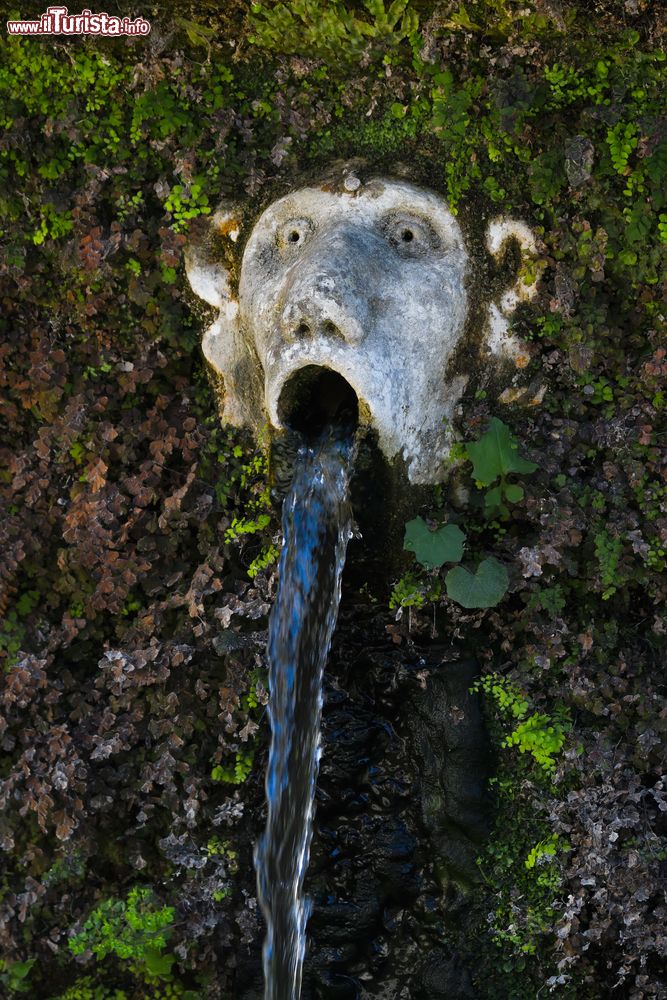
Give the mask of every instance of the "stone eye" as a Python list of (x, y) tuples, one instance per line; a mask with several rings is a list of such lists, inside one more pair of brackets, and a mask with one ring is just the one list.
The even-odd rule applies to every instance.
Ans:
[(439, 239), (434, 229), (426, 219), (401, 213), (395, 213), (384, 220), (383, 227), (385, 235), (389, 242), (400, 254), (408, 256), (419, 256), (438, 247)]
[(289, 250), (300, 248), (306, 240), (314, 228), (312, 220), (303, 218), (290, 219), (279, 228), (277, 236), (278, 245), (283, 248)]

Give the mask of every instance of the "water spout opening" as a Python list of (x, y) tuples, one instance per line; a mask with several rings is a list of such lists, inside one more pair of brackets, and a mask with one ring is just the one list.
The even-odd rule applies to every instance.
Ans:
[(358, 400), (355, 392), (347, 381), (338, 373), (328, 368), (315, 365), (308, 365), (291, 375), (283, 387), (278, 404), (278, 416), (285, 426), (309, 439), (317, 437), (329, 426), (336, 426), (350, 433), (356, 429), (358, 422)]

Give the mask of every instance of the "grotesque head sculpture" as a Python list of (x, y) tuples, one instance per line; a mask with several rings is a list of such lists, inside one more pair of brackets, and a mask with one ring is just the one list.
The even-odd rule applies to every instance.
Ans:
[[(208, 247), (190, 248), (186, 270), (194, 291), (221, 312), (204, 337), (203, 350), (212, 367), (223, 376), (225, 385), (223, 416), (231, 423), (259, 428), (268, 421), (275, 430), (291, 424), (304, 431), (341, 405), (354, 405), (361, 421), (377, 430), (379, 446), (389, 459), (402, 454), (411, 482), (440, 482), (452, 438), (452, 418), (467, 381), (467, 372), (450, 373), (450, 363), (465, 333), (468, 308), (469, 254), (458, 222), (439, 195), (404, 182), (375, 179), (363, 184), (350, 173), (339, 187), (306, 187), (278, 200), (263, 213), (251, 231), (242, 257), (237, 296), (233, 295), (227, 271)], [(530, 290), (519, 281), (490, 311), (480, 364), (494, 355), (516, 357), (521, 348), (507, 333), (507, 315)], [(525, 249), (533, 249), (529, 231), (519, 223), (496, 222), (488, 229), (488, 250), (497, 255), (508, 237), (516, 237)], [(238, 238), (238, 212), (222, 209), (212, 221), (222, 240)]]

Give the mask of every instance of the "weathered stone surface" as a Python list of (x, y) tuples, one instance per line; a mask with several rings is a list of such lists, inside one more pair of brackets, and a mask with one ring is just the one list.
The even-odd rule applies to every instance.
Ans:
[[(388, 459), (401, 455), (412, 483), (428, 483), (443, 480), (458, 404), (472, 370), (501, 358), (520, 367), (527, 356), (522, 345), (508, 333), (508, 317), (518, 303), (532, 295), (536, 287), (519, 279), (488, 307), (484, 336), (478, 336), (466, 372), (452, 362), (467, 329), (470, 256), (461, 227), (440, 195), (404, 182), (373, 179), (364, 184), (347, 173), (338, 186), (307, 187), (279, 199), (262, 214), (250, 234), (242, 258), (237, 298), (233, 293), (227, 271), (208, 247), (191, 248), (186, 263), (193, 290), (221, 312), (204, 336), (203, 347), (207, 359), (225, 381), (223, 415), (229, 422), (259, 429), (267, 423), (278, 432), (290, 423), (300, 393), (310, 393), (310, 405), (325, 415), (338, 407), (342, 379), (356, 394), (359, 423), (376, 429), (380, 448)], [(488, 228), (487, 250), (498, 259), (509, 239), (516, 239), (525, 252), (535, 252), (533, 236), (524, 224), (495, 219)], [(212, 221), (219, 240), (236, 242), (241, 227), (234, 211), (220, 210)], [(308, 424), (310, 411), (301, 417)]]
[(584, 136), (576, 135), (566, 148), (565, 159), (565, 168), (569, 183), (573, 187), (579, 187), (586, 183), (590, 180), (594, 160), (595, 150), (592, 141)]

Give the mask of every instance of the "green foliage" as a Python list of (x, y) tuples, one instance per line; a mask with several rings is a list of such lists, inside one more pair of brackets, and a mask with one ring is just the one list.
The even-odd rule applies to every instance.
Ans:
[(481, 95), (482, 80), (470, 80), (457, 87), (452, 72), (446, 69), (433, 75), (433, 87), (431, 92), (432, 108), (432, 127), (440, 139), (446, 152), (445, 176), (450, 204), (455, 208), (476, 179), (481, 178), (481, 169), (476, 160), (471, 163), (471, 151), (478, 138), (471, 113), (472, 108)]
[(15, 609), (10, 609), (6, 614), (0, 625), (0, 653), (2, 657), (1, 661), (5, 670), (9, 669), (15, 662), (17, 656), (21, 649), (25, 636), (25, 629)]
[(37, 960), (34, 958), (21, 962), (15, 962), (11, 963), (0, 958), (0, 981), (6, 988), (10, 994), (21, 994), (30, 992), (32, 988), (28, 981), (31, 971)]
[(518, 443), (507, 426), (496, 417), (491, 419), (489, 427), (477, 442), (469, 442), (466, 446), (466, 453), (473, 465), (473, 474), (480, 488), (487, 487), (499, 480), (498, 484), (485, 493), (485, 508), (492, 515), (497, 509), (502, 516), (508, 516), (509, 512), (506, 503), (518, 503), (524, 497), (524, 490), (520, 485), (507, 481), (510, 474), (529, 474), (537, 469), (537, 464), (521, 457), (518, 453)]
[(507, 591), (509, 580), (506, 568), (494, 558), (487, 558), (481, 562), (473, 574), (461, 566), (455, 567), (448, 572), (445, 580), (448, 596), (467, 609), (492, 607), (498, 604)]
[(364, 6), (372, 20), (359, 17), (342, 0), (293, 0), (289, 4), (279, 3), (270, 7), (262, 3), (253, 3), (251, 10), (251, 20), (254, 32), (248, 40), (253, 44), (273, 52), (310, 57), (327, 61), (331, 73), (360, 58), (366, 50), (390, 53), (407, 40), (414, 48), (418, 43), (419, 18), (408, 0), (394, 0), (387, 7), (382, 0), (364, 0)]
[(254, 760), (254, 749), (250, 749), (236, 751), (234, 764), (230, 766), (217, 765), (212, 768), (211, 776), (214, 781), (223, 782), (229, 784), (243, 784), (251, 774)]
[[(551, 830), (547, 821), (549, 797), (555, 789), (551, 781), (557, 753), (561, 752), (569, 722), (563, 710), (557, 708), (552, 719), (534, 711), (531, 701), (517, 685), (496, 673), (491, 673), (478, 680), (472, 689), (484, 692), (496, 707), (503, 729), (511, 728), (509, 736), (499, 736), (501, 747), (520, 747), (529, 759), (520, 770), (509, 754), (501, 754), (497, 775), (490, 781), (497, 795), (497, 816), (494, 831), (478, 860), (481, 875), (491, 896), (491, 906), (484, 904), (485, 931), (490, 930), (497, 954), (489, 960), (499, 979), (500, 996), (515, 996), (524, 1000), (532, 1000), (553, 967), (552, 945), (554, 924), (559, 917), (564, 880), (564, 856), (571, 846)], [(536, 740), (526, 739), (525, 722), (531, 721), (530, 731), (541, 734)]]
[(408, 143), (412, 143), (429, 132), (429, 108), (427, 102), (415, 102), (400, 118), (396, 112), (396, 105), (392, 105), (387, 113), (378, 118), (342, 122), (331, 134), (323, 137), (320, 143), (322, 153), (333, 154), (343, 144), (361, 154), (369, 154), (373, 156), (385, 156), (398, 153)]
[[(524, 496), (523, 487), (507, 478), (512, 474), (533, 472), (538, 466), (518, 455), (518, 443), (504, 423), (494, 416), (488, 429), (477, 442), (468, 442), (461, 455), (470, 459), (478, 487), (492, 487), (485, 495), (485, 509), (488, 517), (497, 511), (504, 517), (510, 516), (506, 503), (518, 503)], [(461, 566), (451, 568), (444, 579), (448, 596), (466, 608), (488, 608), (498, 604), (507, 591), (510, 582), (506, 568), (497, 559), (487, 558), (481, 561), (473, 573)], [(449, 524), (431, 532), (423, 518), (417, 517), (406, 525), (404, 548), (414, 553), (418, 562), (428, 570), (438, 569), (446, 562), (458, 562), (462, 557), (466, 535), (457, 525)], [(392, 592), (390, 607), (422, 607), (426, 599), (422, 584), (413, 578), (406, 576)]]
[(617, 586), (621, 581), (619, 576), (618, 569), (623, 547), (623, 538), (613, 536), (603, 529), (595, 534), (594, 539), (595, 553), (599, 563), (602, 587), (602, 599), (607, 600), (616, 592)]
[(181, 17), (175, 17), (175, 22), (178, 26), (184, 29), (191, 43), (196, 46), (206, 47), (210, 55), (210, 43), (212, 38), (214, 38), (216, 33), (214, 29), (198, 22)]
[(544, 75), (550, 86), (550, 96), (548, 106), (553, 109), (562, 107), (574, 102), (585, 93), (582, 77), (573, 67), (566, 67), (557, 62), (550, 67), (545, 67)]
[[(96, 379), (112, 371), (113, 366), (108, 362), (103, 362), (95, 366), (88, 366), (83, 370), (83, 380)], [(83, 453), (81, 444), (77, 442), (78, 454), (79, 458)], [(70, 453), (73, 457), (77, 457), (71, 449)]]
[(50, 204), (46, 203), (42, 206), (41, 215), (38, 226), (34, 231), (32, 235), (32, 240), (35, 245), (40, 245), (47, 239), (57, 239), (70, 233), (73, 228), (73, 220), (69, 211), (59, 212)]
[[(543, 867), (553, 860), (556, 856), (559, 849), (567, 850), (568, 846), (557, 834), (553, 834), (546, 838), (538, 842), (530, 851), (525, 861), (525, 869), (532, 870), (538, 867)], [(543, 874), (539, 874), (537, 879), (544, 878)]]
[(271, 544), (262, 550), (259, 556), (255, 557), (248, 568), (248, 576), (253, 580), (260, 571), (275, 563), (279, 557), (280, 551), (276, 545)]
[(416, 607), (417, 608), (423, 608), (427, 602), (427, 587), (426, 583), (413, 573), (409, 573), (401, 577), (394, 587), (390, 596), (389, 605), (391, 609)]
[(663, 243), (667, 243), (667, 214), (661, 213), (659, 216), (659, 222), (658, 229), (660, 238)]
[(254, 534), (263, 531), (269, 524), (272, 518), (267, 514), (261, 514), (256, 518), (233, 518), (231, 525), (225, 532), (225, 541), (229, 542), (239, 538), (241, 535)]
[(518, 747), (520, 753), (529, 753), (540, 767), (547, 773), (554, 771), (556, 766), (555, 756), (561, 751), (565, 741), (566, 728), (562, 721), (551, 719), (548, 715), (540, 713), (533, 713), (520, 723), (506, 738), (505, 745)]
[(491, 673), (485, 676), (475, 683), (472, 690), (484, 692), (488, 696), (492, 698), (503, 716), (523, 720), (530, 706), (528, 699), (520, 692), (519, 688), (507, 679), (495, 673)]
[(125, 990), (111, 988), (100, 984), (96, 984), (92, 977), (86, 976), (77, 979), (76, 983), (52, 1000), (128, 1000), (128, 995)]
[[(495, 782), (499, 801), (499, 812), (494, 832), (478, 861), (480, 873), (492, 895), (492, 910), (488, 912), (485, 930), (490, 929), (495, 946), (495, 954), (491, 959), (494, 973), (506, 990), (498, 996), (511, 996), (521, 1000), (532, 1000), (546, 976), (537, 963), (548, 956), (550, 948), (550, 933), (558, 912), (563, 883), (563, 855), (569, 846), (550, 831), (543, 818), (536, 815), (532, 798), (522, 794), (517, 782), (503, 769)], [(531, 989), (530, 974), (536, 974), (537, 982)]]
[[(487, 430), (477, 442), (469, 442), (461, 453), (473, 464), (473, 474), (480, 489), (491, 485), (485, 496), (485, 512), (491, 517), (497, 510), (503, 518), (510, 516), (506, 503), (518, 503), (524, 496), (523, 486), (508, 480), (510, 475), (531, 473), (537, 468), (536, 464), (525, 459), (518, 454), (518, 443), (507, 426), (500, 419), (493, 417)], [(509, 585), (507, 569), (495, 558), (486, 558), (481, 561), (473, 573), (460, 565), (451, 568), (444, 579), (448, 597), (468, 609), (493, 607), (497, 605), (506, 593)], [(419, 516), (406, 524), (404, 548), (413, 552), (419, 563), (429, 570), (439, 569), (445, 562), (459, 562), (463, 555), (463, 547), (467, 535), (457, 526), (450, 523), (432, 532), (423, 519)], [(392, 592), (391, 607), (422, 606), (426, 600), (423, 585), (411, 578), (404, 578)]]
[[(488, 558), (481, 562), (473, 574), (461, 566), (451, 568), (444, 579), (448, 596), (467, 609), (494, 607), (502, 598), (508, 589), (508, 575), (504, 566), (494, 559)], [(457, 525), (447, 524), (432, 532), (422, 518), (418, 517), (406, 524), (404, 548), (414, 553), (418, 562), (427, 570), (437, 570), (446, 562), (458, 562), (462, 557), (466, 536)], [(441, 592), (439, 581), (432, 581), (429, 586), (410, 574), (401, 579), (392, 592), (389, 607), (423, 607), (427, 600), (437, 599)]]
[(192, 182), (188, 187), (178, 184), (173, 186), (164, 204), (165, 210), (173, 216), (174, 221), (173, 232), (180, 232), (186, 229), (191, 220), (201, 215), (211, 214), (211, 209), (207, 195), (203, 191), (203, 186), (201, 182)]
[[(132, 1000), (142, 996), (152, 1000), (202, 1000), (202, 994), (184, 987), (165, 972), (166, 965), (162, 965), (162, 972), (156, 975), (150, 973), (145, 967), (141, 970), (132, 966), (131, 971), (135, 973), (138, 981), (137, 988), (130, 993), (123, 989), (107, 985), (103, 982), (98, 982), (91, 976), (79, 977), (70, 988), (50, 1000)], [(163, 956), (170, 959), (170, 964), (174, 962), (173, 956)]]
[(55, 886), (79, 883), (84, 877), (86, 870), (86, 861), (77, 850), (66, 856), (57, 859), (51, 867), (42, 877), (42, 884), (48, 888)]
[(227, 872), (232, 875), (237, 874), (239, 867), (239, 860), (238, 851), (233, 848), (229, 840), (223, 840), (217, 836), (213, 836), (209, 841), (206, 848), (207, 854), (211, 857), (217, 857), (224, 858)]
[(39, 602), (40, 594), (38, 590), (29, 590), (22, 593), (19, 597), (15, 605), (17, 614), (23, 618), (29, 615), (35, 609)]
[(160, 949), (151, 947), (146, 949), (142, 958), (142, 962), (148, 975), (160, 979), (167, 979), (171, 978), (171, 969), (176, 960), (174, 954), (162, 954)]
[(461, 560), (466, 536), (456, 524), (447, 524), (433, 531), (429, 529), (422, 517), (417, 517), (406, 524), (404, 544), (405, 549), (414, 553), (418, 562), (427, 569), (435, 569), (440, 567), (446, 562), (457, 562)]
[(263, 569), (273, 564), (279, 556), (279, 549), (266, 539), (267, 531), (273, 520), (274, 515), (268, 482), (267, 454), (260, 450), (246, 457), (241, 446), (234, 443), (227, 430), (216, 428), (212, 434), (208, 453), (200, 466), (201, 475), (208, 476), (215, 473), (217, 463), (224, 464), (227, 475), (216, 484), (216, 496), (222, 505), (226, 505), (235, 492), (240, 494), (242, 498), (236, 509), (243, 509), (243, 514), (235, 514), (224, 534), (225, 542), (240, 545), (249, 537), (259, 535), (267, 542), (250, 562), (248, 573), (252, 579)]
[[(279, 549), (270, 539), (270, 529), (275, 513), (271, 502), (268, 478), (267, 451), (259, 450), (247, 454), (229, 428), (220, 427), (216, 415), (210, 418), (212, 428), (208, 444), (200, 460), (199, 475), (204, 479), (217, 479), (215, 486), (216, 499), (223, 508), (230, 506), (234, 500), (234, 513), (224, 535), (225, 542), (233, 544), (240, 548), (255, 535), (262, 548), (254, 544), (255, 554), (250, 558), (247, 573), (253, 580), (260, 571), (274, 564), (279, 556)], [(222, 466), (224, 477), (218, 472)]]
[(173, 925), (174, 908), (169, 906), (158, 906), (152, 891), (144, 887), (136, 886), (130, 890), (126, 900), (112, 898), (104, 901), (95, 908), (84, 923), (82, 929), (69, 939), (69, 948), (75, 956), (91, 950), (100, 961), (111, 953), (124, 960), (131, 959), (144, 964), (150, 970), (150, 965), (160, 964), (161, 954), (165, 947)]
[(624, 175), (630, 172), (628, 162), (631, 155), (638, 145), (638, 128), (633, 122), (627, 123), (619, 122), (617, 125), (607, 131), (606, 140), (609, 148), (613, 166), (617, 173)]
[(558, 616), (563, 610), (567, 604), (564, 594), (562, 586), (557, 583), (555, 586), (542, 588), (531, 595), (529, 606), (532, 608), (540, 608), (545, 611), (552, 617)]
[(489, 673), (475, 683), (474, 690), (481, 691), (493, 700), (502, 716), (518, 723), (504, 739), (502, 745), (506, 747), (516, 747), (521, 754), (529, 754), (542, 771), (549, 776), (555, 771), (557, 756), (564, 746), (566, 735), (571, 725), (566, 712), (559, 709), (553, 717), (536, 711), (530, 712), (530, 702), (511, 681), (495, 673)]
[(255, 669), (251, 674), (248, 690), (242, 701), (243, 707), (247, 710), (258, 709), (261, 705), (260, 698), (258, 692), (261, 690), (266, 692), (268, 681), (268, 677), (267, 672), (261, 669)]

